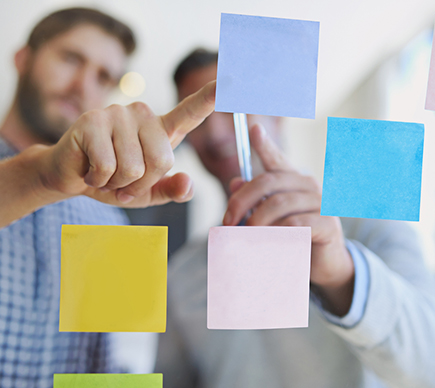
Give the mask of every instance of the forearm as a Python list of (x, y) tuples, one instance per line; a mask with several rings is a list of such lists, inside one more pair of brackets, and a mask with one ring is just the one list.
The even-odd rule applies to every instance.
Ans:
[(48, 151), (48, 147), (39, 145), (33, 146), (13, 157), (0, 162), (0, 228), (4, 227), (13, 222), (48, 204), (56, 202), (67, 198), (67, 195), (47, 189), (43, 184), (42, 171), (44, 167), (44, 160)]

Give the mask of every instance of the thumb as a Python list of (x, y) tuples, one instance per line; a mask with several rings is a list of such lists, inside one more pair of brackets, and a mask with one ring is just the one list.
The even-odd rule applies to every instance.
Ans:
[(284, 156), (282, 151), (273, 141), (268, 135), (266, 130), (262, 124), (255, 124), (250, 130), (250, 134), (251, 142), (252, 146), (258, 155), (266, 171), (288, 171), (289, 169), (293, 170), (288, 162)]
[(151, 193), (151, 201), (150, 206), (165, 204), (172, 201), (180, 203), (189, 201), (193, 197), (194, 191), (194, 187), (192, 179), (186, 173), (178, 173), (172, 176), (165, 176), (158, 181), (152, 188)]

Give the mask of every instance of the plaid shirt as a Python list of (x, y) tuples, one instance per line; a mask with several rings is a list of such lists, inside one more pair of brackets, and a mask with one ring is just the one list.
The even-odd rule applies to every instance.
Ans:
[[(110, 371), (107, 348), (107, 335), (100, 333), (77, 333), (59, 332), (60, 252), (61, 224), (126, 224), (126, 218), (120, 210), (97, 202), (86, 197), (77, 197), (72, 199), (47, 206), (0, 230), (0, 387), (5, 388), (40, 388), (53, 387), (53, 373), (100, 373)], [(13, 151), (0, 139), (0, 159), (14, 155)]]

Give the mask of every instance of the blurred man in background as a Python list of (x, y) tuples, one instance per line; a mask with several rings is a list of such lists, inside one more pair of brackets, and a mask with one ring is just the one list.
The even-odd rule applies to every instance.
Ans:
[[(271, 117), (249, 116), (251, 143), (262, 165), (262, 171), (250, 182), (243, 182), (239, 176), (234, 128), (231, 114), (213, 112), (187, 139), (209, 172), (219, 179), (228, 197), (228, 207), (223, 221), (224, 225), (236, 226), (250, 209), (254, 209), (245, 224), (253, 226), (311, 226), (312, 235), (310, 324), (308, 329), (264, 330), (207, 330), (207, 254), (206, 241), (187, 245), (172, 257), (168, 277), (168, 331), (160, 336), (156, 371), (165, 373), (165, 387), (238, 388), (328, 387), (332, 388), (365, 387), (435, 387), (435, 362), (432, 354), (435, 343), (435, 290), (433, 280), (425, 264), (414, 231), (403, 222), (325, 217), (320, 217), (321, 195), (318, 185), (312, 178), (299, 174), (288, 162), (279, 147), (280, 119)], [(216, 78), (217, 54), (200, 49), (187, 56), (179, 65), (174, 76), (180, 101), (195, 92), (208, 82)]]
[(127, 58), (135, 50), (135, 39), (129, 27), (108, 15), (92, 9), (75, 8), (58, 11), (46, 17), (33, 29), (26, 45), (15, 54), (15, 65), (19, 78), (16, 95), (0, 129), (0, 198), (0, 384), (2, 388), (17, 387), (52, 387), (54, 373), (90, 373), (111, 371), (105, 333), (59, 333), (60, 238), (61, 224), (124, 224), (127, 220), (120, 210), (105, 204), (142, 207), (165, 203), (171, 200), (182, 202), (192, 198), (191, 179), (183, 173), (165, 177), (173, 162), (173, 148), (214, 109), (214, 88), (213, 84), (166, 115), (158, 117), (143, 103), (135, 103), (125, 107), (115, 105), (102, 109), (110, 92), (117, 84), (125, 69)]

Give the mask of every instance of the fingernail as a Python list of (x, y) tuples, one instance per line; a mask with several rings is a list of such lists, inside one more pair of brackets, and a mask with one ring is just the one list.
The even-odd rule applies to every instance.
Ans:
[(223, 222), (224, 225), (230, 225), (232, 220), (232, 216), (230, 212), (228, 211), (227, 211), (224, 217)]
[(194, 186), (193, 181), (192, 181), (188, 191), (187, 192), (181, 199), (184, 200), (189, 199), (189, 200), (193, 197), (194, 191)]
[(118, 193), (117, 198), (121, 203), (126, 204), (132, 201), (135, 197), (131, 195), (121, 192), (122, 193)]
[(99, 189), (101, 192), (106, 193), (112, 190), (110, 190), (110, 189), (106, 187), (103, 187)]

